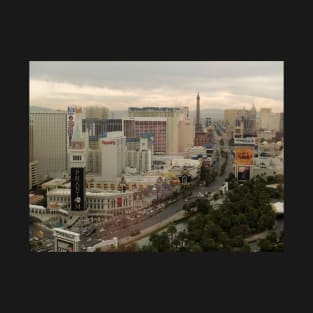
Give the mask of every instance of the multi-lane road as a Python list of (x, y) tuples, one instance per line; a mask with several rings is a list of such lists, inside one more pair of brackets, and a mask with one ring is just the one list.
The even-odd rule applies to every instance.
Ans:
[[(89, 237), (81, 236), (81, 244), (86, 247), (91, 246), (95, 244), (99, 238), (106, 240), (107, 239), (112, 239), (112, 237), (117, 237), (120, 239), (125, 237), (130, 236), (131, 232), (135, 230), (139, 230), (140, 231), (144, 229), (154, 225), (168, 218), (173, 215), (178, 211), (182, 210), (184, 204), (188, 202), (180, 196), (176, 202), (169, 205), (162, 211), (144, 220), (140, 221), (125, 228), (121, 230), (117, 230), (116, 232), (111, 232), (107, 234), (103, 235), (98, 231), (93, 235)], [(203, 194), (206, 192), (213, 192), (218, 191), (220, 187), (224, 184), (225, 180), (229, 175), (232, 170), (232, 166), (233, 158), (230, 152), (230, 147), (226, 146), (220, 146), (216, 142), (216, 148), (221, 148), (228, 153), (228, 158), (227, 163), (224, 174), (221, 176), (217, 176), (215, 180), (208, 186), (202, 186), (196, 185), (193, 189), (193, 198), (189, 201), (193, 201), (199, 197), (199, 192)], [(32, 229), (34, 233), (40, 229), (44, 232), (44, 237), (47, 238), (52, 239), (52, 232), (43, 226), (39, 226), (41, 225), (36, 223), (32, 225)], [(225, 160), (221, 155), (215, 167), (218, 171), (219, 175), (219, 170)], [(228, 140), (223, 132), (222, 137), (226, 144)], [(214, 137), (218, 138), (219, 136)]]
[[(128, 227), (111, 234), (101, 237), (104, 239), (110, 239), (113, 237), (117, 237), (120, 239), (129, 236), (132, 231), (136, 230), (140, 230), (147, 228), (164, 220), (173, 215), (177, 212), (181, 210), (183, 206), (186, 201), (180, 197), (176, 202), (170, 205), (165, 209), (161, 212), (151, 217), (136, 224), (128, 226)], [(208, 186), (200, 186), (198, 185), (193, 188), (193, 193), (194, 197), (189, 201), (193, 201), (198, 197), (200, 191), (203, 195), (206, 192), (213, 192), (218, 191), (220, 187), (224, 184), (225, 180), (229, 175), (231, 171), (232, 167), (232, 156), (230, 152), (224, 174), (221, 176), (217, 176), (215, 180)], [(218, 169), (224, 163), (225, 159), (220, 157), (217, 166)], [(228, 147), (223, 149), (226, 151), (229, 151)], [(100, 238), (100, 232), (97, 237)]]

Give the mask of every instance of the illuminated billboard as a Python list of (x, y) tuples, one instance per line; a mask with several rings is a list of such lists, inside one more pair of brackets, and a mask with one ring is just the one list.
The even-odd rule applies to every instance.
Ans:
[(71, 168), (71, 210), (80, 211), (85, 209), (85, 168)]
[(238, 165), (253, 165), (254, 153), (254, 147), (236, 147), (235, 150), (235, 164)]
[(238, 166), (238, 172), (237, 179), (240, 180), (249, 180), (250, 178), (250, 172), (251, 168), (248, 166)]

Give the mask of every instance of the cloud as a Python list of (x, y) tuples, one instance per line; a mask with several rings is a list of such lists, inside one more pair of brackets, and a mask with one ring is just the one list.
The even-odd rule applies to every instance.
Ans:
[(196, 108), (196, 93), (200, 91), (201, 101), (201, 108), (232, 108), (246, 106), (251, 106), (253, 102), (258, 107), (272, 107), (275, 112), (283, 111), (283, 62), (160, 62), (45, 62), (37, 62), (30, 62), (30, 104), (61, 109), (65, 109), (70, 104), (75, 104), (83, 106), (92, 105), (103, 105), (108, 107), (112, 110), (125, 110), (130, 106), (174, 106), (187, 105), (192, 111)]

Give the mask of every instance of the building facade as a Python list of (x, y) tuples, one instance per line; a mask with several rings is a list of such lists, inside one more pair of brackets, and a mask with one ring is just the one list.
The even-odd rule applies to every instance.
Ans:
[(39, 162), (41, 174), (43, 178), (56, 177), (63, 177), (67, 172), (68, 167), (67, 156), (67, 114), (62, 112), (47, 112), (43, 113), (30, 113), (30, 122), (32, 133), (32, 155), (33, 159)]
[(154, 153), (161, 154), (166, 154), (167, 148), (167, 118), (163, 117), (130, 117), (128, 118), (123, 118), (124, 131), (124, 135), (128, 138), (130, 137), (135, 138), (133, 137), (139, 138), (146, 134), (153, 134), (153, 149)]
[(85, 108), (84, 112), (87, 119), (108, 119), (109, 117), (109, 112), (108, 108), (100, 106), (89, 106)]
[[(189, 107), (153, 107), (133, 108), (133, 107), (128, 109), (128, 116), (136, 118), (140, 117), (144, 117), (148, 118), (151, 117), (155, 117), (166, 118), (167, 123), (166, 136), (166, 154), (174, 154), (180, 151), (180, 147), (186, 142), (180, 137), (180, 132), (179, 128), (181, 128), (181, 132), (183, 132), (182, 128), (186, 128), (184, 134), (188, 129), (188, 125), (190, 121), (189, 116)], [(186, 123), (179, 123), (182, 121), (186, 121)]]
[(110, 179), (115, 179), (122, 176), (125, 171), (127, 154), (126, 139), (122, 132), (108, 132), (105, 137), (99, 139), (99, 145), (101, 153), (101, 176)]
[(41, 177), (39, 163), (38, 161), (32, 161), (34, 162), (29, 162), (29, 190), (37, 186), (41, 183)]
[(178, 139), (179, 137), (178, 146), (178, 152), (182, 153), (186, 151), (189, 148), (193, 146), (194, 132), (193, 124), (191, 120), (192, 119), (187, 118), (178, 122)]
[[(108, 219), (121, 215), (130, 213), (134, 210), (133, 201), (134, 192), (128, 191), (122, 193), (120, 192), (100, 190), (87, 190), (86, 193), (86, 207), (87, 211), (86, 214), (94, 216), (95, 215)], [(67, 210), (71, 209), (71, 189), (55, 189), (47, 191), (47, 204), (48, 208), (57, 205), (61, 205), (63, 209)]]
[(91, 118), (87, 118), (82, 120), (82, 128), (83, 132), (88, 132), (89, 142), (89, 148), (92, 149), (98, 149), (99, 147), (99, 143), (98, 139), (104, 136), (108, 132), (118, 131), (122, 131), (122, 119), (105, 119)]

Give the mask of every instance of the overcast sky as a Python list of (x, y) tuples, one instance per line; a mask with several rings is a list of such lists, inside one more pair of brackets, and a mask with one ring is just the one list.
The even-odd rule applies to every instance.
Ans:
[(30, 61), (30, 105), (46, 107), (56, 109), (65, 109), (70, 105), (100, 105), (108, 107), (111, 111), (126, 110), (130, 106), (189, 106), (190, 110), (195, 110), (197, 92), (199, 92), (201, 109), (218, 109), (251, 107), (253, 102), (258, 110), (262, 107), (271, 107), (274, 112), (283, 112), (283, 61), (236, 61), (232, 62), (226, 61), (107, 61)]

